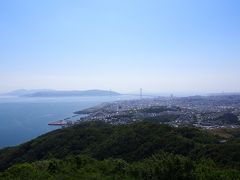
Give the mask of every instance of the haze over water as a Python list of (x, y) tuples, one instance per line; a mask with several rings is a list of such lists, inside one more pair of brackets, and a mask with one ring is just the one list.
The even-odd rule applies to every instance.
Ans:
[[(111, 89), (120, 93), (136, 93), (142, 88), (148, 93), (187, 94), (202, 94), (226, 92), (240, 92), (240, 20), (240, 1), (236, 0), (136, 0), (93, 0), (85, 1), (73, 0), (69, 1), (49, 0), (2, 0), (0, 4), (0, 93), (22, 88), (31, 89), (82, 90), (95, 89)], [(113, 99), (86, 98), (58, 99), (12, 99), (0, 98), (0, 147), (20, 143), (53, 129), (46, 124), (50, 121), (67, 117), (74, 111)]]
[(239, 69), (240, 65), (240, 0), (234, 0), (115, 0), (73, 0), (69, 1), (65, 0), (21, 0), (5, 0), (0, 2), (0, 55), (1, 59), (0, 74), (0, 92), (4, 92), (22, 88), (33, 89), (45, 88), (50, 89), (76, 90), (99, 89), (110, 89), (122, 93), (135, 92), (141, 87), (149, 92), (156, 93), (166, 92), (170, 93), (183, 92), (199, 92), (203, 93), (228, 92), (240, 92), (240, 73)]
[(61, 120), (65, 118), (73, 116), (73, 112), (90, 107), (97, 105), (103, 102), (108, 102), (112, 101), (128, 99), (133, 99), (137, 96), (118, 96), (110, 97), (106, 96), (104, 97), (82, 97), (60, 98), (26, 98), (0, 97), (0, 148), (19, 144), (25, 142), (49, 131), (56, 129), (55, 127), (48, 126), (48, 122), (57, 120)]

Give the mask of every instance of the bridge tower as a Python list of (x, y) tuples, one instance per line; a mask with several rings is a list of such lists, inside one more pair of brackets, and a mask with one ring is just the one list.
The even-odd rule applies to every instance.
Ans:
[(141, 87), (140, 89), (140, 99), (142, 99), (143, 95), (143, 91)]

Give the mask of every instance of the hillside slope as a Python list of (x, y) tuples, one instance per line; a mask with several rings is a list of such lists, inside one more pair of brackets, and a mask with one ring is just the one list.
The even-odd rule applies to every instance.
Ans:
[[(211, 177), (222, 177), (222, 179), (238, 179), (240, 172), (240, 142), (238, 134), (234, 131), (231, 138), (225, 139), (228, 142), (222, 143), (223, 137), (218, 136), (208, 131), (190, 127), (182, 127), (176, 128), (151, 122), (141, 122), (124, 125), (112, 125), (101, 122), (86, 122), (72, 127), (56, 130), (46, 134), (24, 144), (15, 147), (7, 148), (0, 150), (0, 173), (0, 179), (18, 179), (22, 173), (22, 179), (31, 179), (32, 176), (42, 179), (60, 179), (64, 177), (68, 179), (76, 179), (80, 178), (89, 179), (94, 179), (95, 175), (99, 179), (149, 179), (149, 175), (157, 180), (159, 173), (163, 177), (173, 176), (173, 179), (199, 179), (211, 179)], [(103, 169), (101, 167), (109, 167), (116, 168), (115, 170)], [(115, 172), (123, 165), (124, 171)], [(87, 160), (78, 160), (87, 156)], [(46, 177), (42, 177), (45, 173)]]
[(203, 157), (209, 157), (220, 163), (239, 166), (240, 150), (240, 144), (238, 139), (224, 144), (219, 143), (219, 139), (213, 135), (205, 131), (194, 128), (187, 127), (175, 128), (169, 126), (146, 122), (123, 125), (116, 126), (100, 122), (89, 122), (67, 128), (58, 130), (48, 133), (22, 145), (10, 148), (7, 148), (0, 150), (0, 169), (3, 170), (15, 163), (30, 162), (51, 158), (57, 158), (61, 159), (69, 155), (86, 154), (98, 159), (103, 159), (111, 157), (124, 159), (129, 162), (141, 160), (154, 154), (162, 150), (166, 152), (188, 156), (192, 158), (199, 159)]

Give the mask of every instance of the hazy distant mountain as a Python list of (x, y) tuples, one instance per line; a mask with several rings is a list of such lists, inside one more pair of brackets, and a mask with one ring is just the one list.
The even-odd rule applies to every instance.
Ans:
[(228, 92), (226, 93), (212, 93), (208, 95), (211, 96), (227, 96), (236, 95), (240, 95), (240, 93), (238, 92), (234, 92), (230, 93)]
[(20, 90), (16, 90), (8, 93), (4, 93), (3, 95), (9, 95), (16, 96), (23, 95), (27, 93), (27, 90), (23, 89), (18, 89)]
[(13, 96), (23, 96), (36, 93), (39, 92), (50, 92), (55, 90), (43, 89), (28, 90), (24, 89), (17, 89), (19, 90), (10, 91), (12, 92), (5, 93), (2, 95)]
[(64, 97), (81, 96), (111, 96), (120, 95), (119, 93), (111, 91), (101, 90), (95, 90), (77, 91), (66, 91), (48, 90), (31, 90), (19, 89), (21, 90), (17, 90), (4, 94), (6, 95), (13, 96), (30, 97)]

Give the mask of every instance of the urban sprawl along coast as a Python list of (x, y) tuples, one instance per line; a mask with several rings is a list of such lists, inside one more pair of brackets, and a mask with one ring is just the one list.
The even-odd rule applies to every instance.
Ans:
[(77, 124), (84, 121), (102, 121), (107, 122), (113, 124), (122, 124), (131, 123), (137, 121), (152, 121), (164, 124), (168, 124), (173, 126), (190, 125), (198, 127), (210, 129), (217, 128), (236, 128), (240, 127), (240, 95), (216, 95), (214, 96), (202, 96), (180, 97), (163, 97), (140, 99), (136, 100), (118, 101), (111, 103), (104, 103), (98, 106), (87, 109), (80, 111), (74, 113), (77, 114), (85, 115), (85, 116), (76, 121), (69, 121), (65, 124), (70, 125)]

